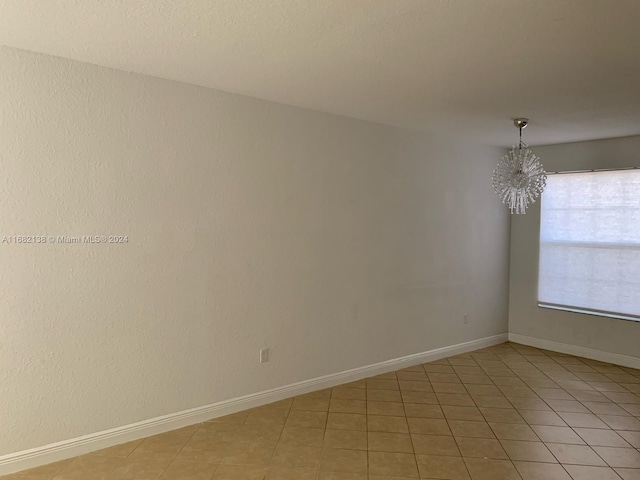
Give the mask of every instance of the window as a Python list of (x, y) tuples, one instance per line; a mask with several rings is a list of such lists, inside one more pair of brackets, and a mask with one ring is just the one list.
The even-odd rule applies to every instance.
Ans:
[(611, 171), (557, 174), (549, 175), (546, 188), (542, 196), (541, 209), (538, 302), (540, 306), (640, 321), (640, 169)]

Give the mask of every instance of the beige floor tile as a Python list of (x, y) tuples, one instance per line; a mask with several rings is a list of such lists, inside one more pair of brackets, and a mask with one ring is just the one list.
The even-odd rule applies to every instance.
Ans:
[(456, 355), (447, 359), (450, 365), (455, 366), (478, 366), (478, 364), (471, 356), (467, 355)]
[(570, 395), (585, 405), (585, 402), (607, 402), (610, 400), (601, 393), (594, 390), (566, 390)]
[(545, 462), (543, 463), (557, 463), (556, 459), (548, 449), (543, 442), (508, 440), (501, 440), (501, 444), (511, 460), (516, 461)]
[(372, 415), (367, 415), (367, 430), (370, 432), (384, 432), (405, 433), (409, 433), (407, 421), (408, 420), (404, 417), (384, 416)]
[[(278, 441), (283, 430), (282, 425), (248, 425), (244, 424), (231, 429), (219, 432), (214, 438), (222, 441), (234, 443), (247, 443), (257, 445), (275, 445)], [(191, 440), (202, 439), (197, 431)], [(309, 413), (314, 414), (317, 412), (297, 412), (302, 414)], [(138, 451), (136, 450), (134, 454)]]
[(157, 480), (165, 470), (165, 466), (158, 464), (151, 460), (130, 459), (128, 458), (123, 460), (122, 464), (117, 466), (114, 470), (110, 472), (108, 476), (110, 480)]
[(514, 440), (537, 441), (539, 440), (537, 436), (530, 426), (526, 425), (518, 424), (490, 423), (489, 425), (498, 439), (503, 440)]
[(430, 392), (408, 391), (402, 391), (401, 399), (404, 403), (423, 404), (439, 404), (435, 393)]
[(623, 438), (632, 446), (635, 448), (640, 449), (640, 432), (626, 431), (617, 431), (618, 434)]
[(227, 465), (221, 465), (216, 471), (211, 480), (263, 480), (267, 473), (267, 468), (263, 467)]
[(266, 409), (265, 410), (255, 411), (250, 413), (245, 421), (245, 425), (259, 425), (280, 426), (284, 426), (290, 411), (285, 410)]
[(286, 445), (279, 445), (275, 450), (270, 464), (273, 466), (295, 468), (317, 469), (321, 452), (321, 448), (317, 447)]
[(454, 366), (455, 373), (459, 375), (463, 374), (470, 375), (482, 375), (484, 374), (483, 370), (479, 367), (473, 366)]
[(443, 393), (436, 393), (436, 397), (441, 405), (466, 406), (475, 406), (473, 399), (467, 394)]
[(174, 461), (164, 472), (160, 478), (160, 480), (210, 480), (218, 467), (217, 465), (204, 463), (198, 463)]
[(640, 480), (640, 469), (634, 469), (616, 468), (615, 470), (623, 479), (624, 480)]
[(367, 431), (335, 430), (327, 430), (324, 441), (323, 448), (330, 448), (360, 450), (367, 451)]
[(415, 434), (445, 435), (452, 435), (448, 424), (446, 420), (442, 419), (416, 418), (407, 418), (410, 433)]
[(533, 389), (542, 388), (561, 388), (558, 384), (551, 380), (546, 378), (527, 378), (525, 384)]
[(594, 402), (588, 401), (580, 402), (586, 407), (594, 414), (615, 415), (628, 415), (629, 413), (621, 407), (614, 403), (610, 402), (605, 398), (606, 402)]
[(621, 403), (623, 404), (618, 405), (623, 408), (628, 414), (633, 415), (637, 417), (640, 417), (640, 405), (636, 404), (627, 404)]
[(286, 428), (291, 427), (325, 428), (327, 419), (327, 413), (323, 412), (303, 411), (291, 411), (287, 419), (285, 426)]
[(229, 442), (205, 440), (201, 439), (191, 439), (179, 453), (177, 457), (177, 461), (184, 462), (207, 463), (221, 463), (231, 446)]
[[(573, 480), (561, 465), (557, 464), (526, 462), (515, 461), (514, 464), (516, 468), (523, 480)], [(589, 480), (596, 480), (594, 477)]]
[(482, 365), (483, 370), (492, 380), (495, 385), (502, 386), (506, 385), (521, 386), (525, 385), (523, 381), (516, 376), (515, 372), (511, 370), (507, 367), (502, 368), (492, 367), (487, 367)]
[(430, 383), (461, 383), (459, 377), (454, 373), (431, 373), (427, 372)]
[(577, 465), (566, 465), (565, 468), (572, 478), (574, 480), (620, 480), (620, 477), (616, 474), (614, 470), (608, 467), (583, 466)]
[(369, 476), (365, 473), (356, 473), (334, 472), (324, 472), (320, 471), (318, 475), (318, 480), (372, 480), (374, 477)]
[(442, 410), (447, 420), (448, 419), (457, 420), (462, 420), (482, 421), (486, 420), (478, 408), (474, 406), (453, 406), (443, 405)]
[(504, 396), (490, 395), (479, 395), (473, 394), (472, 398), (475, 404), (479, 407), (486, 407), (499, 408), (510, 409), (514, 407)]
[(537, 398), (521, 397), (513, 397), (508, 400), (517, 410), (532, 410), (547, 411), (551, 411), (552, 409), (546, 402), (541, 399)]
[(520, 480), (520, 476), (511, 461), (505, 460), (486, 459), (474, 458), (466, 458), (465, 463), (471, 476), (471, 480)]
[(442, 409), (439, 405), (420, 404), (404, 403), (404, 410), (407, 417), (428, 418), (439, 419), (443, 419), (444, 415)]
[(597, 415), (605, 424), (611, 428), (616, 430), (631, 431), (640, 431), (640, 420), (630, 416), (604, 415)]
[(330, 403), (329, 408), (329, 412), (342, 413), (365, 414), (367, 413), (367, 402), (363, 400), (339, 399), (333, 398)]
[(158, 454), (166, 454), (177, 455), (184, 446), (189, 440), (189, 438), (181, 439), (180, 440), (171, 438), (169, 439), (159, 436), (155, 436), (144, 439), (134, 451), (138, 453), (143, 452)]
[[(227, 432), (234, 432), (241, 429), (247, 429), (247, 425), (242, 424), (220, 423), (214, 422), (204, 422), (189, 440), (222, 440), (223, 434)], [(273, 427), (274, 431), (277, 427)]]
[(137, 450), (130, 454), (126, 459), (147, 462), (152, 462), (156, 464), (165, 468), (169, 466), (171, 462), (175, 460), (176, 456), (173, 454), (162, 454), (146, 452), (138, 452)]
[(363, 401), (366, 400), (366, 396), (367, 394), (366, 389), (345, 387), (337, 387), (332, 390), (332, 399), (342, 399), (359, 400)]
[(91, 455), (84, 455), (73, 460), (60, 471), (54, 478), (57, 480), (84, 480), (89, 478), (101, 480), (105, 479), (117, 468), (123, 465), (126, 459), (115, 457), (111, 457)]
[(316, 411), (327, 412), (329, 408), (330, 399), (323, 398), (305, 397), (296, 397), (293, 402), (291, 409), (294, 410), (301, 410)]
[(462, 458), (447, 456), (425, 455), (416, 455), (416, 459), (419, 471), (422, 478), (433, 478), (451, 480), (466, 480), (470, 479), (468, 471)]
[(399, 384), (400, 390), (405, 391), (414, 391), (433, 392), (433, 388), (431, 384), (427, 381), (405, 380), (399, 380)]
[(633, 393), (627, 392), (604, 392), (602, 393), (612, 401), (619, 404), (623, 403), (626, 404), (640, 404), (640, 396)]
[(464, 385), (460, 383), (432, 383), (432, 387), (434, 392), (439, 393), (450, 393), (463, 394), (467, 394), (468, 392)]
[(535, 388), (534, 386), (533, 390), (540, 398), (545, 399), (574, 400), (575, 398), (562, 388)]
[(507, 423), (522, 424), (526, 423), (522, 416), (514, 409), (509, 409), (486, 407), (481, 407), (480, 411), (484, 418), (487, 422), (500, 423)]
[(560, 463), (565, 464), (600, 466), (606, 466), (606, 464), (591, 447), (584, 445), (574, 445), (566, 444), (546, 443), (547, 446)]
[(366, 413), (370, 415), (405, 416), (405, 408), (403, 402), (395, 402), (373, 401), (366, 401)]
[(294, 445), (318, 447), (322, 446), (323, 441), (325, 434), (325, 430), (321, 428), (295, 427), (285, 427), (282, 432), (279, 441), (280, 444), (289, 444)]
[(393, 379), (394, 380), (386, 379), (376, 379), (370, 378), (366, 380), (366, 385), (367, 389), (384, 390), (400, 390), (399, 385), (397, 380)]
[(428, 435), (412, 434), (411, 436), (415, 453), (418, 454), (433, 455), (456, 456), (460, 456), (460, 452), (453, 436), (433, 435)]
[(405, 433), (393, 433), (369, 431), (368, 434), (368, 450), (371, 451), (399, 453), (413, 453), (413, 446), (411, 436)]
[(327, 429), (346, 430), (366, 431), (367, 427), (367, 415), (337, 413), (329, 413), (327, 424)]
[(456, 437), (455, 439), (458, 445), (460, 451), (463, 457), (498, 459), (510, 459), (498, 440), (494, 439), (486, 438)]
[(552, 411), (523, 410), (518, 411), (527, 424), (531, 425), (558, 426), (567, 426), (567, 425), (558, 414)]
[(461, 381), (465, 386), (474, 385), (493, 385), (493, 382), (490, 377), (485, 374), (480, 375), (458, 374)]
[(269, 467), (266, 476), (264, 480), (316, 480), (317, 470), (315, 469), (302, 469), (282, 467)]
[(608, 381), (588, 381), (587, 383), (596, 390), (600, 392), (627, 392), (627, 390), (622, 386), (616, 383), (606, 379)]
[(503, 395), (508, 398), (512, 397), (519, 398), (538, 398), (538, 396), (533, 390), (526, 386), (500, 386), (499, 388)]
[(373, 475), (381, 475), (405, 477), (414, 478), (418, 478), (418, 471), (414, 454), (379, 452), (369, 452), (368, 457), (369, 473)]
[(367, 452), (363, 451), (343, 449), (323, 449), (320, 461), (320, 472), (333, 472), (356, 473), (367, 473)]
[(227, 451), (221, 463), (229, 465), (242, 465), (265, 466), (269, 465), (274, 453), (275, 447), (271, 446), (267, 446), (247, 444), (232, 444)]
[(568, 427), (564, 427), (540, 425), (532, 425), (531, 427), (536, 434), (543, 442), (573, 444), (584, 445), (585, 443), (575, 432), (575, 431)]
[(632, 446), (613, 430), (608, 430), (585, 428), (574, 428), (574, 431), (584, 440), (587, 445), (593, 446), (626, 447), (630, 447)]
[(479, 385), (471, 384), (473, 385), (466, 385), (467, 390), (470, 395), (485, 395), (502, 396), (501, 391), (494, 385), (487, 385), (483, 384)]
[(633, 468), (640, 469), (640, 453), (637, 449), (629, 448), (603, 447), (593, 447), (597, 454), (604, 459), (609, 466), (620, 468)]
[[(366, 397), (367, 401), (377, 401), (398, 402), (402, 402), (402, 396), (399, 390), (381, 390), (371, 389), (367, 388), (366, 393)], [(424, 394), (429, 394), (429, 392), (420, 392)]]
[(448, 423), (454, 436), (459, 437), (491, 438), (496, 438), (492, 430), (486, 422), (459, 420), (449, 420)]
[(562, 412), (558, 414), (570, 427), (605, 429), (610, 428), (595, 415), (591, 413), (566, 413)]
[(524, 386), (526, 385), (521, 379), (517, 377), (511, 372), (511, 375), (500, 375), (489, 373), (489, 375), (495, 385), (500, 386)]
[(575, 400), (546, 400), (546, 403), (555, 411), (559, 413), (590, 413), (588, 409), (583, 405), (579, 402)]

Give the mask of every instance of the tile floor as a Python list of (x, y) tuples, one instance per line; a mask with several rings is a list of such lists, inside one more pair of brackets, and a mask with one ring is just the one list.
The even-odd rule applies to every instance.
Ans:
[(640, 371), (508, 343), (305, 395), (115, 447), (7, 477), (2, 480), (179, 480), (387, 480), (430, 479), (453, 480), (640, 480)]

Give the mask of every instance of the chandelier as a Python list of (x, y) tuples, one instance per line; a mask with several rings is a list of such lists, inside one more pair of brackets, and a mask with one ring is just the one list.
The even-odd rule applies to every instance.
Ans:
[(518, 147), (514, 146), (507, 154), (503, 156), (493, 172), (493, 186), (495, 191), (504, 203), (509, 207), (512, 214), (524, 214), (528, 206), (533, 203), (545, 188), (547, 176), (538, 156), (534, 154), (522, 140), (522, 131), (528, 124), (528, 119), (524, 118), (514, 119), (514, 124), (519, 130), (520, 137)]

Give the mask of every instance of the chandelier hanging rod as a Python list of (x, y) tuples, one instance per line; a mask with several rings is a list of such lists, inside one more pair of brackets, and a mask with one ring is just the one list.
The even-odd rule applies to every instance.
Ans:
[(527, 145), (523, 143), (522, 138), (522, 130), (526, 128), (528, 124), (529, 120), (530, 119), (524, 118), (516, 118), (513, 122), (515, 126), (519, 129), (519, 150), (523, 147), (527, 148)]

